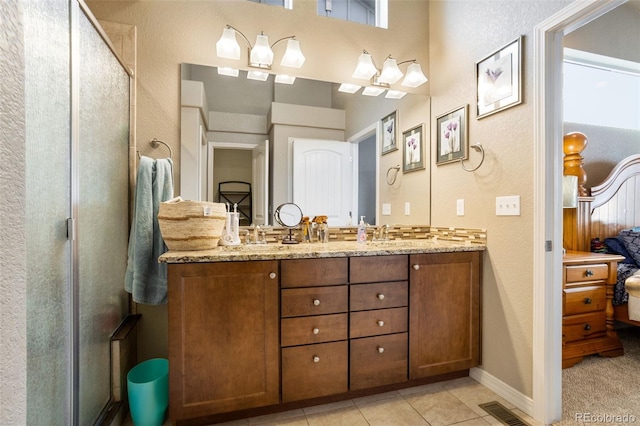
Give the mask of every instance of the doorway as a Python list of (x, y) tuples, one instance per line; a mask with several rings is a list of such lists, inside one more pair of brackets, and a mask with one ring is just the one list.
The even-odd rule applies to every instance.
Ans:
[(562, 82), (563, 36), (610, 11), (625, 2), (610, 0), (591, 0), (582, 2), (574, 2), (535, 27), (534, 32), (534, 248), (534, 268), (533, 403), (534, 418), (547, 424), (560, 420), (562, 415), (561, 327), (562, 307), (561, 280), (562, 258), (562, 190), (561, 185), (563, 152), (562, 147), (563, 122), (562, 113)]

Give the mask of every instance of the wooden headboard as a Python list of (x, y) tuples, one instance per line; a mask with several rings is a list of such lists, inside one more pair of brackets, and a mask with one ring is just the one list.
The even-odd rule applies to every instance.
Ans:
[(616, 236), (622, 229), (640, 226), (640, 154), (635, 154), (624, 159), (616, 165), (605, 180), (600, 184), (591, 188), (590, 196), (578, 197), (578, 207), (574, 209), (563, 209), (564, 222), (563, 224), (564, 248), (568, 250), (590, 251), (590, 242), (592, 238), (599, 238), (602, 242), (605, 238)]

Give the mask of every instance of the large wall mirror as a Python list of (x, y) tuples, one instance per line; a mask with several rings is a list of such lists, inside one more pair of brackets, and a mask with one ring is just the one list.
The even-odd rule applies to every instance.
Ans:
[[(403, 128), (425, 123), (425, 134), (429, 134), (429, 97), (410, 93), (399, 99), (384, 98), (385, 94), (375, 97), (340, 92), (338, 83), (297, 78), (292, 84), (276, 83), (274, 75), (268, 75), (266, 81), (251, 80), (245, 71), (239, 71), (238, 77), (225, 75), (215, 67), (182, 63), (181, 70), (181, 194), (183, 198), (238, 203), (239, 211), (248, 213), (241, 218), (241, 225), (273, 225), (273, 207), (288, 202), (299, 204), (305, 216), (326, 215), (330, 226), (356, 225), (359, 217), (364, 216), (369, 224), (386, 223), (379, 216), (387, 188), (385, 175), (388, 168), (401, 163), (402, 145), (397, 141), (398, 151), (380, 155), (383, 136), (382, 119), (396, 111), (397, 139), (401, 138)], [(424, 150), (429, 152), (428, 138)]]

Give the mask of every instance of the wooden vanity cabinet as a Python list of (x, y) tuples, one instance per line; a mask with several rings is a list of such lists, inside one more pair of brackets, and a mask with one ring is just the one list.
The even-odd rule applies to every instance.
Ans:
[(350, 259), (350, 369), (350, 390), (358, 390), (391, 384), (401, 383), (407, 381), (408, 352), (408, 255), (392, 255), (375, 257), (354, 257)]
[(281, 261), (281, 326), (282, 402), (289, 402), (348, 392), (348, 258), (327, 258), (325, 259), (298, 259)]
[(270, 405), (279, 404), (279, 364), (278, 261), (254, 261), (250, 262), (236, 262), (168, 264), (168, 309), (170, 374), (169, 415), (172, 421)]
[(469, 252), (418, 254), (410, 256), (410, 288), (409, 292), (410, 306), (410, 356), (409, 379), (415, 379), (467, 369), (478, 366), (480, 362), (480, 300), (481, 252)]

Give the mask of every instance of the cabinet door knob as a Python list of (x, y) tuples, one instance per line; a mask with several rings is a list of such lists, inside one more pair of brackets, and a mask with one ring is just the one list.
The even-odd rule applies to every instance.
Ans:
[(378, 294), (377, 293), (377, 298), (380, 300), (384, 300), (385, 297), (384, 294), (380, 294), (382, 293)]
[(271, 272), (269, 275), (270, 280), (271, 279), (275, 279), (276, 278), (276, 274), (275, 272)]
[(319, 334), (320, 331), (319, 328), (313, 328), (312, 333), (313, 331), (314, 336), (315, 335)]
[(592, 270), (588, 269), (585, 272), (585, 276), (589, 277), (594, 275), (594, 272)]
[(585, 331), (587, 331), (591, 330), (591, 328), (590, 324), (585, 324), (583, 328), (584, 328)]
[(317, 306), (320, 305), (320, 300), (318, 299), (314, 299), (313, 301), (313, 305)]
[(592, 299), (587, 297), (587, 298), (584, 299), (584, 303), (586, 304), (590, 304), (592, 303)]
[(320, 357), (316, 355), (314, 355), (312, 359), (314, 363), (318, 363), (320, 361)]
[(377, 349), (380, 354), (382, 354), (384, 352), (384, 348), (380, 346), (378, 346)]
[(383, 327), (385, 323), (383, 322), (385, 321), (379, 320), (378, 319), (377, 324), (381, 327)]
[(414, 270), (418, 270), (420, 269), (420, 265), (416, 264), (414, 264), (413, 267)]

